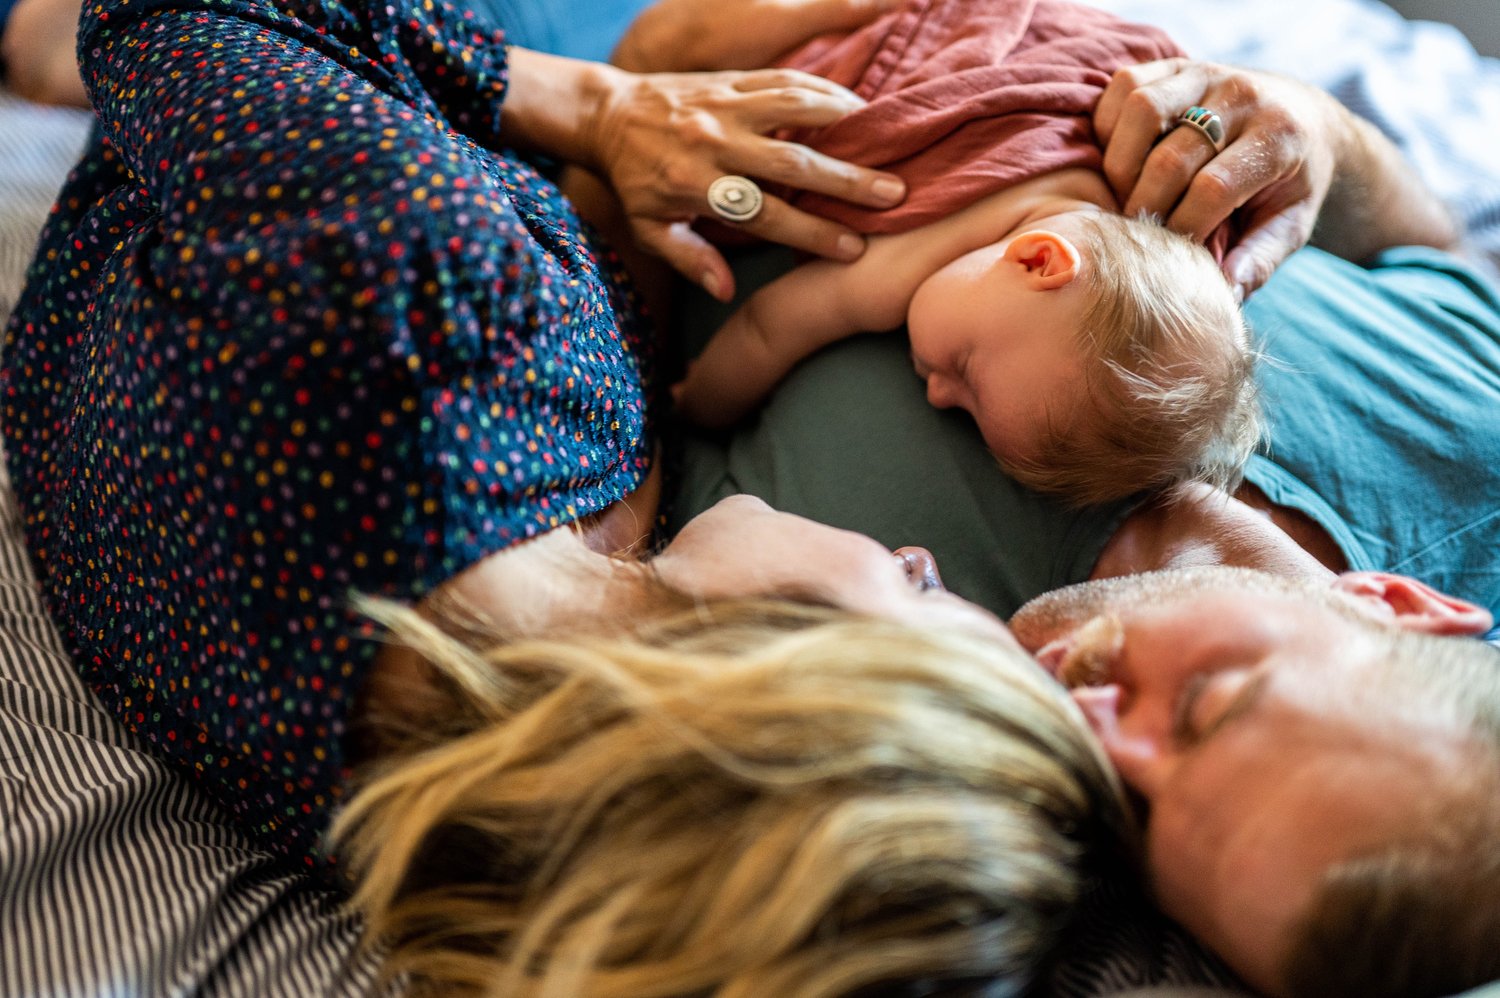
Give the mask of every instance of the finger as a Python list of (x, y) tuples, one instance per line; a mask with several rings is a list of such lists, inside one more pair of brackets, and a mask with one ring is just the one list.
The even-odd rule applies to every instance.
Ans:
[(746, 94), (734, 109), (736, 115), (749, 129), (762, 134), (781, 128), (801, 127), (816, 128), (830, 124), (865, 105), (853, 94), (844, 95), (798, 86), (760, 89)]
[(865, 105), (865, 100), (847, 88), (825, 78), (801, 71), (790, 69), (766, 69), (736, 74), (732, 84), (734, 89), (743, 93), (751, 93), (764, 90), (799, 88), (824, 94), (841, 99), (850, 105), (850, 109)]
[(1135, 90), (1176, 74), (1187, 61), (1183, 58), (1170, 58), (1123, 68), (1114, 73), (1094, 109), (1093, 123), (1097, 137), (1101, 145), (1108, 145), (1124, 107), (1126, 99)]
[(861, 235), (841, 225), (797, 209), (776, 197), (766, 195), (761, 212), (750, 222), (738, 223), (737, 227), (757, 237), (821, 256), (846, 262), (857, 259), (865, 250), (865, 240)]
[(1317, 213), (1310, 202), (1304, 201), (1261, 220), (1253, 220), (1251, 226), (1226, 256), (1222, 266), (1226, 277), (1247, 296), (1262, 286), (1280, 264), (1295, 250), (1306, 244), (1312, 232)]
[(905, 183), (900, 177), (836, 159), (799, 144), (779, 140), (758, 138), (755, 142), (726, 154), (724, 161), (739, 172), (801, 190), (809, 191), (874, 208), (887, 208), (899, 203), (906, 194)]
[[(1266, 154), (1262, 143), (1252, 136), (1244, 136), (1230, 145), (1193, 175), (1179, 202), (1168, 218), (1168, 226), (1201, 242), (1219, 225), (1258, 192), (1265, 190), (1280, 177), (1281, 167), (1275, 158)], [(1209, 146), (1200, 135), (1199, 144)], [(1180, 129), (1184, 134), (1192, 129)]]
[(1215, 147), (1194, 129), (1179, 127), (1168, 133), (1150, 150), (1142, 169), (1122, 207), (1126, 215), (1133, 216), (1145, 211), (1164, 218), (1170, 217), (1198, 173), (1216, 157)]
[(1181, 71), (1134, 90), (1123, 101), (1120, 112), (1105, 149), (1103, 168), (1111, 187), (1122, 201), (1128, 200), (1158, 140), (1171, 128), (1182, 111), (1202, 98), (1205, 86), (1204, 69), (1198, 64), (1189, 64)]
[(734, 275), (721, 253), (691, 227), (688, 221), (663, 222), (637, 219), (632, 221), (637, 241), (649, 251), (659, 256), (687, 279), (700, 286), (715, 299), (726, 302), (733, 298), (735, 289)]

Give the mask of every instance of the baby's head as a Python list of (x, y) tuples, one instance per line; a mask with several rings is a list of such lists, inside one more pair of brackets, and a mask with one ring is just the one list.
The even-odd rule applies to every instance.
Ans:
[(1152, 221), (1096, 211), (1076, 211), (1046, 219), (1046, 228), (1031, 229), (951, 263), (918, 288), (909, 316), (914, 361), (934, 406), (965, 408), (975, 419), (987, 444), (1009, 473), (1027, 485), (1084, 504), (1118, 498), (1148, 488), (1195, 480), (1231, 488), (1260, 437), (1261, 425), (1253, 374), (1255, 354), (1231, 290), (1208, 250)]

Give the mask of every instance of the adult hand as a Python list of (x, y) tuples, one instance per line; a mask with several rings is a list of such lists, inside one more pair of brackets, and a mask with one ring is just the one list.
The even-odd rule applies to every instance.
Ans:
[[(1239, 210), (1244, 229), (1222, 264), (1226, 275), (1245, 295), (1258, 288), (1290, 253), (1307, 242), (1332, 182), (1341, 144), (1347, 140), (1347, 115), (1329, 95), (1311, 86), (1270, 74), (1178, 58), (1157, 61), (1117, 71), (1095, 109), (1094, 126), (1104, 150), (1104, 171), (1127, 215), (1146, 210), (1160, 215), (1171, 228), (1202, 241), (1233, 212)], [(1225, 144), (1220, 153), (1193, 127), (1174, 127), (1180, 114), (1195, 104), (1215, 112), (1224, 120)]]
[(635, 72), (668, 72), (761, 68), (809, 39), (828, 32), (853, 30), (894, 7), (900, 0), (661, 0), (642, 12), (622, 38), (611, 60), (616, 65)]
[[(860, 97), (829, 81), (794, 70), (761, 70), (750, 72), (659, 74), (619, 73), (594, 118), (589, 163), (608, 180), (619, 199), (637, 242), (722, 301), (733, 297), (734, 275), (720, 253), (690, 226), (696, 218), (708, 216), (707, 188), (721, 175), (740, 175), (883, 209), (899, 202), (905, 193), (903, 181), (894, 176), (833, 159), (797, 144), (769, 137), (777, 129), (826, 126), (862, 104)], [(864, 238), (846, 227), (793, 208), (782, 199), (767, 195), (759, 215), (736, 226), (753, 236), (847, 262), (862, 255)]]

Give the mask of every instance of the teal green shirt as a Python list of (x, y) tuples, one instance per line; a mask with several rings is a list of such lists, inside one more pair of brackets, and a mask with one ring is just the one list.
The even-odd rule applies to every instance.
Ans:
[(1474, 272), (1450, 255), (1411, 246), (1384, 252), (1367, 268), (1355, 267), (1312, 249), (1298, 253), (1248, 305), (1248, 315), (1262, 347), (1272, 359), (1259, 374), (1270, 424), (1269, 446), (1249, 463), (1246, 476), (1275, 502), (1302, 510), (1327, 530), (1346, 555), (1350, 568), (1400, 572), (1500, 612), (1500, 296)]

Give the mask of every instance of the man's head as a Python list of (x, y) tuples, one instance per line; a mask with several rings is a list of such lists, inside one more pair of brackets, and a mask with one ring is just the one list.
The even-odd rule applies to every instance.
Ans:
[(1077, 210), (1046, 218), (1046, 228), (1030, 228), (951, 263), (918, 288), (908, 316), (914, 361), (934, 406), (964, 408), (972, 414), (989, 448), (1015, 477), (1034, 488), (1082, 502), (1105, 501), (1161, 484), (1191, 480), (1231, 484), (1261, 435), (1249, 337), (1229, 287), (1205, 248), (1145, 218), (1132, 219), (1096, 210)]
[[(1255, 986), (1276, 994), (1444, 994), (1500, 974), (1492, 940), (1500, 926), (1500, 865), (1485, 859), (1500, 828), (1500, 659), (1491, 648), (1460, 635), (1484, 630), (1490, 614), (1399, 576), (1350, 573), (1328, 587), (1231, 569), (1202, 569), (1089, 583), (1044, 596), (1023, 608), (1011, 623), (1021, 641), (1071, 686), (1115, 765), (1146, 807), (1146, 863), (1162, 907), (1215, 948)], [(1334, 946), (1358, 943), (1357, 954)]]

